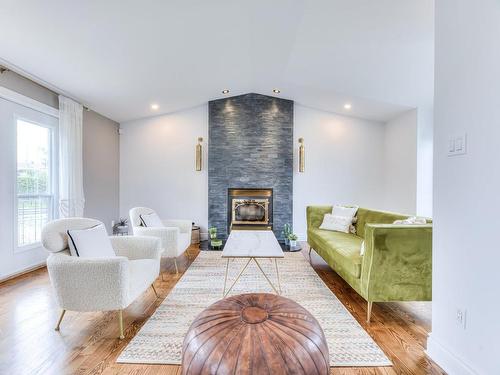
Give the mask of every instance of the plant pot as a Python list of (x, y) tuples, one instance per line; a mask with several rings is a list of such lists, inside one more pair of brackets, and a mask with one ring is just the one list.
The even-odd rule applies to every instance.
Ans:
[(297, 246), (297, 240), (290, 240), (290, 247), (294, 247)]
[(114, 229), (114, 233), (116, 234), (125, 235), (123, 234), (128, 234), (128, 226), (116, 226)]

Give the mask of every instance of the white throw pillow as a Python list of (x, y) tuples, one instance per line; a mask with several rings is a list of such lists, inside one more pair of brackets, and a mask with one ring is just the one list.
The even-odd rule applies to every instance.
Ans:
[(352, 218), (348, 217), (338, 216), (331, 214), (325, 214), (323, 221), (319, 228), (320, 229), (349, 233), (350, 226), (352, 222)]
[(140, 215), (141, 222), (144, 227), (164, 227), (163, 223), (159, 217), (155, 212), (153, 212), (149, 214), (144, 214)]
[(363, 256), (365, 252), (365, 241), (362, 241), (361, 247), (360, 250), (360, 255)]
[(348, 217), (352, 220), (355, 216), (357, 212), (358, 208), (357, 206), (352, 206), (334, 205), (333, 209), (332, 210), (332, 214), (336, 216)]
[(105, 229), (103, 224), (98, 224), (98, 225), (85, 229), (67, 230), (68, 237), (68, 241), (71, 255), (86, 258), (100, 258), (115, 257), (116, 255), (112, 247), (111, 242)]

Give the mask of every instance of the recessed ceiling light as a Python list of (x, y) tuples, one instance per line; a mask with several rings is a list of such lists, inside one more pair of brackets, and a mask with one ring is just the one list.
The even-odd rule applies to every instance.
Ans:
[(278, 89), (276, 88), (272, 90), (274, 93), (279, 94), (281, 91)]
[(157, 104), (151, 104), (151, 109), (153, 110), (157, 110), (159, 109), (159, 105)]
[(231, 91), (228, 89), (224, 89), (223, 91), (222, 89), (222, 94), (227, 94)]
[(352, 105), (350, 103), (346, 103), (345, 105), (344, 103), (344, 107), (346, 110), (350, 110), (352, 107)]

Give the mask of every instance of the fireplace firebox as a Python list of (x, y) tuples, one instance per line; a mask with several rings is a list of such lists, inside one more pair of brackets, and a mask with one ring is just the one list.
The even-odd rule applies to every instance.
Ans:
[(233, 229), (255, 229), (272, 230), (272, 199), (273, 193), (272, 189), (257, 189), (235, 188), (230, 188), (228, 191), (228, 233)]

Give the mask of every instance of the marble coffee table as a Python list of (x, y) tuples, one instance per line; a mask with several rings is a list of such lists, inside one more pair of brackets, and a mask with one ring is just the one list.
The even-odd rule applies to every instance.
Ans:
[[(223, 293), (223, 297), (227, 296), (248, 266), (253, 260), (261, 272), (276, 294), (281, 294), (281, 289), (279, 271), (277, 259), (284, 258), (284, 253), (273, 232), (269, 230), (232, 230), (222, 253), (222, 258), (227, 259)], [(247, 260), (230, 287), (226, 290), (230, 260), (236, 258), (245, 258)], [(274, 260), (277, 279), (277, 288), (273, 283), (260, 265), (258, 259), (267, 259)]]

